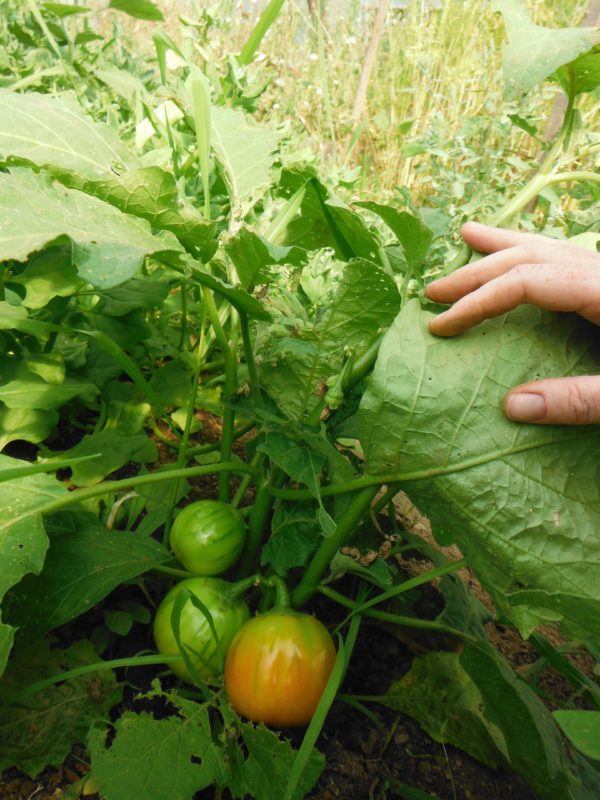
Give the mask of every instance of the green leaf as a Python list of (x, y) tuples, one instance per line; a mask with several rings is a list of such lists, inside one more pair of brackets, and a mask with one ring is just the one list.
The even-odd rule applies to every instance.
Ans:
[(320, 541), (320, 527), (317, 519), (318, 507), (317, 503), (292, 503), (288, 504), (281, 502), (276, 507), (271, 524), (271, 537), (261, 550), (261, 566), (271, 565), (278, 575), (285, 576), (291, 568), (303, 566), (307, 563), (309, 557), (316, 549)]
[(28, 370), (24, 364), (19, 364), (13, 379), (9, 380), (0, 386), (0, 399), (7, 407), (15, 409), (36, 409), (46, 411), (53, 411), (66, 403), (75, 397), (81, 397), (88, 402), (92, 401), (98, 393), (98, 388), (91, 384), (82, 382), (71, 378), (66, 378), (60, 383), (48, 382), (38, 374)]
[[(20, 629), (19, 637), (30, 639), (37, 638), (82, 614), (108, 595), (117, 586), (171, 559), (172, 555), (155, 540), (137, 534), (109, 530), (90, 515), (80, 512), (71, 512), (56, 523), (60, 528), (52, 536), (44, 567), (39, 576), (28, 575), (6, 597), (6, 620)], [(73, 525), (76, 530), (69, 530), (69, 525)]]
[(455, 541), (503, 614), (512, 619), (526, 636), (542, 621), (562, 622), (577, 636), (597, 640), (600, 635), (600, 553), (597, 534), (600, 524), (600, 498), (594, 477), (600, 456), (600, 429), (513, 424), (502, 413), (502, 399), (511, 386), (533, 379), (596, 372), (599, 356), (589, 324), (572, 317), (558, 316), (524, 306), (506, 316), (486, 322), (457, 339), (435, 338), (426, 329), (432, 315), (422, 311), (415, 300), (406, 305), (386, 335), (360, 409), (361, 439), (369, 474), (396, 473), (417, 506), (431, 518), (436, 537), (444, 542)]
[(573, 88), (575, 94), (594, 91), (600, 84), (600, 46), (596, 46), (592, 51), (583, 55), (578, 58), (567, 67), (561, 67), (557, 72), (555, 77), (561, 85), (567, 95), (571, 89), (571, 78), (572, 76)]
[(569, 741), (584, 755), (593, 760), (600, 761), (600, 711), (576, 710), (558, 710), (553, 712), (554, 718)]
[[(500, 654), (486, 641), (467, 643), (460, 657), (461, 665), (481, 692), (483, 699), (483, 711), (487, 719), (504, 732), (510, 764), (528, 783), (543, 800), (554, 800), (558, 797), (585, 799), (595, 797), (600, 789), (600, 774), (570, 757), (549, 712), (540, 699), (513, 671)], [(589, 791), (581, 788), (589, 783)]]
[(422, 264), (433, 240), (433, 233), (420, 218), (407, 212), (400, 212), (392, 207), (372, 202), (367, 202), (357, 204), (371, 211), (381, 218), (392, 231), (402, 246), (407, 263), (411, 271), (416, 271)]
[(88, 742), (91, 757), (92, 773), (99, 783), (102, 796), (108, 800), (130, 800), (134, 797), (147, 797), (150, 775), (153, 797), (158, 798), (176, 798), (180, 800), (191, 800), (198, 791), (214, 783), (223, 768), (218, 763), (219, 748), (213, 743), (207, 706), (171, 695), (165, 695), (176, 707), (178, 714), (157, 720), (148, 713), (135, 714), (127, 711), (114, 725), (115, 736), (108, 747), (106, 740), (108, 730), (92, 729)]
[(275, 152), (281, 138), (281, 134), (263, 126), (258, 126), (250, 116), (238, 110), (215, 106), (211, 108), (212, 131), (212, 146), (217, 158), (223, 169), (235, 215), (241, 219), (273, 182), (271, 171), (276, 156)]
[(59, 416), (56, 410), (44, 411), (39, 409), (19, 408), (10, 408), (0, 405), (0, 450), (13, 441), (26, 441), (35, 444), (43, 441), (54, 429), (58, 421)]
[(43, 8), (50, 13), (60, 18), (71, 16), (77, 14), (82, 14), (89, 13), (92, 9), (86, 6), (72, 5), (64, 3), (44, 2), (43, 4)]
[(143, 309), (149, 311), (162, 306), (169, 293), (170, 287), (167, 282), (146, 277), (131, 279), (126, 283), (112, 289), (102, 292), (98, 303), (94, 310), (99, 311), (105, 316), (116, 317), (122, 317), (133, 312)]
[[(286, 336), (276, 336), (268, 330), (259, 350), (263, 363), (260, 370), (261, 384), (288, 417), (300, 418), (318, 402), (323, 382), (331, 375), (340, 370), (347, 352), (357, 351), (364, 347), (392, 322), (399, 306), (399, 296), (395, 282), (384, 270), (373, 262), (354, 260), (346, 265), (333, 296), (322, 317), (312, 328)], [(287, 325), (290, 318), (283, 317), (283, 322)]]
[(133, 619), (130, 614), (122, 610), (116, 609), (106, 609), (103, 611), (104, 623), (108, 630), (120, 636), (127, 636), (129, 633), (133, 624)]
[(192, 389), (192, 376), (189, 370), (184, 369), (178, 361), (173, 360), (162, 365), (153, 374), (150, 381), (150, 384), (156, 393), (162, 405), (167, 408), (175, 406), (186, 407), (188, 403)]
[[(42, 521), (41, 511), (53, 501), (65, 496), (67, 490), (52, 477), (41, 473), (16, 480), (0, 483), (0, 504), (3, 509), (2, 521), (0, 523), (0, 602), (9, 589), (16, 584), (29, 572), (37, 574), (41, 571), (48, 546), (48, 541)], [(11, 628), (3, 624), (0, 628), (0, 675), (4, 670), (12, 640)], [(2, 470), (13, 469), (26, 464), (0, 454), (0, 476)]]
[(591, 50), (600, 40), (600, 31), (590, 28), (567, 28), (555, 30), (535, 25), (531, 20), (522, 3), (517, 0), (492, 0), (492, 10), (502, 12), (509, 40), (503, 51), (503, 61), (507, 96), (513, 99), (525, 94), (538, 83), (551, 76), (555, 71)]
[[(171, 231), (187, 246), (198, 251), (204, 261), (208, 261), (216, 251), (215, 223), (208, 221), (179, 195), (174, 175), (156, 166), (140, 167), (137, 156), (122, 143), (113, 129), (90, 119), (72, 98), (35, 94), (20, 94), (0, 89), (0, 111), (5, 111), (0, 128), (0, 151), (4, 164), (34, 166), (46, 169), (61, 182), (102, 199), (126, 213), (146, 219), (154, 228)], [(44, 117), (44, 126), (32, 126), (32, 118)], [(70, 130), (69, 138), (64, 137), (64, 130)], [(23, 131), (32, 131), (26, 138)], [(144, 89), (138, 81), (137, 89)]]
[(163, 21), (164, 17), (159, 8), (149, 0), (109, 0), (108, 8), (121, 11), (133, 17), (144, 20), (155, 21)]
[(24, 271), (17, 276), (8, 275), (6, 281), (10, 283), (22, 285), (25, 290), (25, 295), (22, 302), (25, 307), (32, 309), (44, 308), (54, 297), (65, 297), (73, 295), (83, 284), (77, 273), (77, 269), (71, 262), (71, 253), (69, 248), (50, 248), (42, 252), (35, 254), (28, 263)]
[(414, 659), (410, 670), (400, 681), (393, 683), (382, 699), (384, 705), (417, 719), (426, 732), (436, 741), (452, 744), (493, 769), (508, 763), (508, 755), (503, 731), (495, 723), (488, 721), (484, 713), (484, 704), (481, 692), (464, 670), (456, 653), (434, 652)]
[(261, 302), (242, 289), (230, 285), (201, 267), (195, 262), (191, 262), (193, 273), (193, 277), (201, 284), (206, 286), (225, 298), (240, 311), (244, 313), (249, 317), (253, 319), (270, 321), (271, 317), (269, 313), (264, 307)]
[(102, 68), (94, 69), (94, 73), (98, 79), (104, 83), (116, 94), (124, 98), (133, 109), (134, 109), (137, 96), (144, 98), (147, 94), (145, 86), (138, 76), (125, 69), (121, 69), (108, 62), (102, 62)]
[(146, 222), (124, 214), (112, 206), (86, 194), (53, 183), (47, 176), (38, 175), (19, 169), (9, 174), (0, 174), (0, 212), (4, 220), (4, 234), (0, 232), (0, 261), (12, 260), (23, 261), (33, 252), (67, 237), (71, 240), (73, 262), (77, 265), (80, 278), (100, 288), (109, 288), (123, 283), (139, 271), (146, 256), (163, 254), (176, 255), (181, 248), (174, 237), (160, 239), (152, 235)]
[(50, 464), (54, 460), (68, 460), (101, 453), (99, 458), (82, 461), (74, 464), (71, 473), (71, 481), (78, 486), (88, 486), (97, 483), (109, 474), (131, 462), (143, 464), (157, 461), (157, 451), (154, 443), (142, 429), (150, 411), (150, 406), (146, 403), (135, 403), (113, 400), (108, 403), (107, 414), (103, 429), (84, 436), (75, 446), (65, 451), (46, 451), (46, 459)]
[[(120, 701), (121, 691), (111, 670), (103, 669), (49, 687), (15, 705), (0, 709), (0, 770), (15, 766), (34, 778), (47, 766), (60, 767), (74, 745), (84, 741), (92, 724), (97, 720), (105, 719), (113, 705)], [(81, 640), (67, 649), (51, 649), (48, 642), (44, 641), (18, 649), (0, 684), (0, 696), (9, 700), (13, 694), (33, 683), (65, 670), (96, 663), (100, 659), (89, 641)]]
[(124, 169), (136, 166), (137, 159), (129, 149), (121, 143), (115, 130), (106, 125), (92, 121), (73, 98), (64, 95), (60, 98), (36, 93), (23, 94), (0, 88), (0, 154), (5, 164), (22, 164), (53, 169), (58, 174), (75, 174), (91, 179), (112, 179)]
[(291, 477), (295, 481), (306, 486), (318, 503), (317, 520), (325, 536), (329, 536), (335, 531), (335, 523), (323, 506), (319, 493), (320, 475), (326, 463), (326, 458), (321, 454), (313, 450), (303, 442), (294, 439), (282, 433), (266, 432), (257, 447), (258, 451), (266, 453), (272, 461)]
[[(287, 742), (282, 741), (275, 733), (262, 725), (258, 726), (243, 723), (240, 727), (243, 740), (249, 754), (243, 768), (243, 790), (238, 796), (250, 796), (256, 798), (269, 798), (273, 796), (273, 786), (282, 787), (286, 785), (296, 754)], [(313, 750), (306, 763), (300, 779), (292, 796), (294, 800), (302, 800), (314, 786), (325, 766), (325, 759), (319, 751)]]
[(306, 254), (298, 248), (277, 246), (268, 241), (259, 234), (245, 227), (239, 230), (236, 235), (226, 242), (225, 248), (235, 267), (241, 284), (244, 289), (269, 282), (274, 271), (267, 269), (276, 265), (291, 264), (297, 266), (306, 260)]
[(324, 248), (332, 248), (337, 258), (348, 261), (354, 258), (362, 258), (369, 261), (377, 261), (380, 242), (375, 233), (370, 231), (363, 218), (330, 192), (308, 169), (300, 172), (285, 172), (281, 182), (291, 193), (299, 190), (303, 186), (305, 190), (299, 214), (287, 224), (283, 245), (296, 245), (306, 250), (314, 250)]
[(204, 262), (209, 261), (216, 251), (217, 243), (215, 232), (216, 224), (206, 219), (184, 198), (180, 198), (174, 176), (157, 166), (131, 169), (116, 177), (106, 180), (91, 180), (84, 183), (80, 188), (117, 207), (124, 212), (147, 220), (153, 228), (170, 231), (189, 249), (197, 251)]
[(410, 672), (399, 681), (393, 684), (382, 700), (385, 705), (414, 717), (435, 740), (455, 745), (492, 768), (508, 765), (523, 777), (542, 800), (553, 800), (557, 797), (591, 799), (594, 795), (581, 790), (581, 778), (599, 786), (600, 776), (585, 768), (581, 775), (578, 761), (571, 759), (552, 720), (551, 714), (526, 683), (518, 678), (507, 663), (485, 639), (466, 641), (463, 653), (431, 653), (414, 660)]

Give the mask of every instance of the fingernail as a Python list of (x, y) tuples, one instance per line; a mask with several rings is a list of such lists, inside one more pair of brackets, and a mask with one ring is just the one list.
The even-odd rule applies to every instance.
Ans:
[(541, 394), (521, 392), (509, 395), (506, 401), (505, 406), (508, 417), (515, 421), (526, 422), (531, 422), (538, 421), (544, 418), (547, 412), (545, 399)]

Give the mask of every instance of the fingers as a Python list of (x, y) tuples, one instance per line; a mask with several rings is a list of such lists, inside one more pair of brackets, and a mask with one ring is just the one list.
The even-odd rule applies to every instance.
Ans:
[(600, 376), (582, 376), (584, 377), (547, 379), (517, 386), (508, 393), (504, 401), (504, 409), (507, 416), (513, 421), (546, 424), (582, 425), (596, 423), (600, 423)]
[(520, 245), (543, 242), (547, 240), (542, 236), (497, 228), (471, 221), (461, 227), (461, 236), (470, 247), (479, 252), (490, 253)]
[(522, 245), (518, 245), (492, 254), (481, 260), (468, 265), (447, 276), (429, 284), (426, 289), (426, 294), (432, 301), (440, 303), (452, 303), (491, 280), (498, 277), (519, 264), (531, 260), (527, 248)]
[(580, 300), (579, 292), (575, 292), (572, 297), (559, 289), (563, 277), (559, 266), (550, 264), (522, 264), (503, 275), (490, 281), (474, 291), (463, 296), (447, 311), (439, 315), (432, 320), (429, 327), (432, 333), (439, 336), (454, 336), (467, 330), (485, 319), (498, 316), (511, 310), (522, 303), (531, 303), (545, 309), (566, 311), (577, 310)]

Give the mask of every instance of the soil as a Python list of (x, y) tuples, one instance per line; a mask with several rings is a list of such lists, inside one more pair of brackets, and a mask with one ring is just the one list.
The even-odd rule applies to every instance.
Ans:
[[(423, 800), (536, 800), (536, 796), (516, 774), (502, 770), (491, 770), (456, 748), (433, 741), (412, 718), (373, 703), (369, 704), (370, 717), (344, 702), (336, 701), (316, 745), (326, 758), (327, 765), (316, 786), (308, 796), (309, 800), (386, 800), (397, 797), (418, 798), (415, 794), (402, 794), (403, 787), (411, 787), (424, 793)], [(415, 640), (402, 641), (373, 623), (364, 621), (361, 628), (343, 690), (347, 694), (380, 694), (409, 670), (415, 648)], [(61, 768), (48, 768), (33, 780), (14, 768), (0, 774), (0, 800), (55, 800), (80, 798), (79, 787), (89, 768), (84, 747), (75, 747)], [(535, 649), (512, 628), (488, 623), (488, 636), (516, 670), (525, 676), (538, 658)], [(535, 674), (537, 689), (550, 708), (556, 708), (562, 700), (572, 697), (573, 689), (562, 676), (547, 667)], [(396, 499), (397, 511), (406, 527), (433, 543), (428, 523), (412, 505), (405, 495)], [(127, 639), (118, 638), (113, 650), (104, 656), (113, 658), (130, 655), (148, 646), (146, 627), (135, 625)], [(73, 639), (86, 635), (95, 625), (94, 615), (101, 612), (96, 609), (75, 621), (68, 631)], [(214, 496), (216, 489), (215, 477), (194, 481), (192, 497)], [(578, 651), (566, 656), (586, 674), (592, 676), (595, 661), (584, 652)], [(322, 598), (315, 609), (323, 621), (338, 622), (339, 607), (333, 608)], [(483, 603), (491, 606), (489, 598), (467, 569), (461, 575)], [(402, 562), (414, 575), (432, 566), (429, 562), (416, 559)], [(212, 431), (210, 415), (202, 418), (204, 439), (218, 438), (218, 430)], [(139, 677), (138, 689), (145, 689), (154, 674), (150, 669)], [(161, 461), (172, 461), (172, 451), (160, 442)], [(214, 800), (214, 789), (197, 794), (196, 800)], [(549, 630), (544, 634), (555, 646), (560, 640), (555, 631)], [(302, 732), (289, 734), (295, 746), (300, 744)], [(135, 704), (133, 691), (125, 704), (132, 708)], [(133, 591), (134, 587), (120, 587), (116, 593)], [(459, 551), (449, 550), (448, 554), (455, 558), (460, 557)], [(579, 697), (576, 704), (586, 708), (585, 700)], [(88, 794), (89, 800), (99, 800), (98, 795)], [(242, 456), (242, 443), (235, 447)]]

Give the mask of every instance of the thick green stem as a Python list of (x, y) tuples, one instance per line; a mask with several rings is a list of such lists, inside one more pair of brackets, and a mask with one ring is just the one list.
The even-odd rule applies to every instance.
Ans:
[(317, 590), (323, 574), (327, 569), (331, 561), (337, 552), (355, 532), (357, 526), (364, 515), (370, 508), (372, 501), (378, 490), (379, 485), (375, 485), (363, 489), (356, 494), (338, 521), (334, 533), (324, 540), (309, 564), (301, 580), (292, 593), (291, 602), (294, 607), (301, 607), (308, 601)]
[(273, 575), (268, 579), (267, 583), (273, 586), (275, 590), (275, 602), (273, 608), (277, 610), (289, 609), (290, 603), (290, 596), (284, 581), (280, 577)]
[[(503, 448), (469, 459), (444, 466), (403, 473), (389, 473), (365, 476), (349, 481), (320, 487), (320, 496), (325, 497), (357, 492), (368, 487), (396, 484), (400, 484), (432, 478), (441, 475), (453, 474), (500, 459), (506, 458), (518, 453), (545, 447), (560, 441), (570, 441), (590, 435), (584, 432), (577, 434), (568, 431), (561, 439), (528, 442), (520, 445)], [(313, 494), (307, 489), (280, 489), (276, 487), (269, 487), (269, 491), (274, 497), (294, 501), (301, 501), (313, 499)]]
[[(203, 296), (214, 333), (221, 349), (225, 364), (225, 392), (228, 399), (234, 395), (237, 388), (237, 370), (235, 354), (230, 345), (220, 320), (214, 299), (210, 290), (203, 286)], [(220, 454), (223, 462), (230, 461), (232, 449), (235, 413), (231, 407), (226, 404), (223, 416)], [(229, 502), (229, 474), (223, 472), (219, 478), (219, 499), (223, 502)]]
[(265, 526), (272, 509), (274, 498), (270, 491), (276, 483), (282, 479), (282, 472), (276, 466), (272, 472), (270, 478), (258, 488), (255, 502), (249, 518), (248, 537), (245, 550), (239, 568), (238, 576), (242, 577), (255, 570), (257, 565), (257, 558), (263, 539)]

